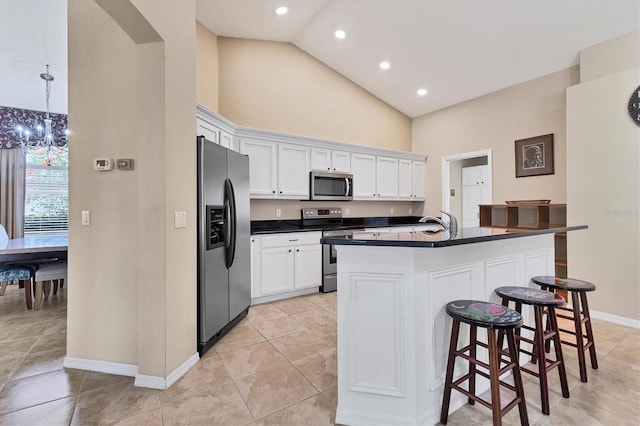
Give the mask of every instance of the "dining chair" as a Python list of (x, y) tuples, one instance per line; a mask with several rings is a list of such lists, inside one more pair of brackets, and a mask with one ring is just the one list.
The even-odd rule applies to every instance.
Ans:
[[(24, 283), (25, 293), (25, 300), (27, 309), (31, 309), (33, 305), (32, 300), (32, 293), (35, 287), (35, 273), (37, 269), (36, 265), (24, 263), (2, 263), (0, 266), (0, 296), (4, 295), (7, 285), (15, 281), (21, 281)], [(5, 247), (9, 240), (8, 235), (4, 226), (0, 224), (0, 247)]]
[(35, 273), (34, 309), (39, 309), (42, 303), (43, 297), (44, 295), (44, 301), (48, 299), (51, 289), (52, 282), (54, 287), (53, 293), (56, 294), (58, 289), (58, 284), (61, 289), (67, 276), (67, 263), (65, 259), (51, 263), (41, 265)]

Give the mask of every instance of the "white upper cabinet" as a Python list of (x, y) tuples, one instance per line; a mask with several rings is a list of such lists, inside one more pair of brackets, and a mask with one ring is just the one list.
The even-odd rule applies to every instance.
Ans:
[(399, 175), (398, 182), (399, 188), (398, 195), (400, 199), (409, 200), (413, 198), (413, 179), (412, 160), (400, 159), (399, 162)]
[(197, 117), (197, 136), (205, 136), (206, 139), (215, 143), (223, 146), (230, 149), (234, 149), (233, 143), (233, 139), (232, 135), (228, 132), (214, 125), (207, 121)]
[(377, 190), (376, 195), (378, 198), (389, 199), (398, 199), (399, 183), (399, 176), (398, 172), (399, 164), (399, 160), (396, 158), (377, 156), (376, 159), (376, 177), (377, 179), (376, 184)]
[(404, 159), (399, 159), (399, 199), (404, 200), (424, 200), (424, 169), (425, 163), (421, 161), (416, 161)]
[(266, 141), (243, 138), (240, 141), (240, 152), (249, 156), (250, 170), (250, 194), (252, 198), (276, 198), (309, 199), (309, 148), (303, 146), (283, 144)]
[(309, 182), (310, 160), (309, 148), (304, 146), (283, 144), (278, 144), (278, 196), (283, 197), (299, 199), (309, 199)]
[(277, 192), (277, 144), (270, 142), (248, 139), (240, 139), (240, 152), (249, 156), (250, 174), (250, 195), (259, 198), (271, 198), (276, 196)]
[(371, 147), (318, 139), (238, 126), (216, 113), (201, 105), (196, 105), (197, 121), (197, 135), (202, 135), (213, 142), (248, 155), (250, 159), (250, 198), (275, 198), (305, 200), (309, 200), (309, 172), (313, 170), (344, 173), (353, 174), (353, 200), (400, 200), (411, 201), (424, 199), (424, 181), (425, 155), (388, 149)]
[(310, 158), (311, 170), (316, 170), (330, 171), (332, 166), (331, 161), (331, 149), (315, 148), (311, 148)]
[(351, 172), (350, 156), (350, 152), (342, 151), (332, 150), (331, 154), (333, 171), (340, 172)]
[(350, 161), (350, 153), (346, 151), (340, 151), (322, 148), (311, 147), (311, 170), (317, 170), (341, 172), (351, 172)]
[(351, 156), (351, 171), (353, 175), (353, 195), (354, 199), (376, 199), (376, 157), (372, 155), (353, 153)]

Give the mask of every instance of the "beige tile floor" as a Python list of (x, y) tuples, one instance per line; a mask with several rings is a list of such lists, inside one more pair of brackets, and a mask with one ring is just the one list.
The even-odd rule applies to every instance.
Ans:
[[(23, 292), (11, 285), (0, 302), (0, 425), (215, 425), (330, 425), (334, 423), (337, 399), (336, 358), (336, 293), (310, 295), (251, 307), (249, 315), (204, 356), (202, 360), (168, 390), (163, 391), (133, 387), (133, 378), (63, 368), (66, 334), (66, 288), (45, 302), (41, 310), (31, 312), (24, 309)], [(530, 424), (587, 425), (640, 425), (640, 331), (600, 321), (594, 320), (600, 368), (588, 371), (589, 383), (579, 382), (576, 355), (570, 347), (565, 349), (571, 398), (562, 399), (556, 372), (551, 373), (551, 416), (540, 414), (539, 393), (536, 379), (524, 376)], [(477, 405), (464, 407), (449, 416), (449, 425), (479, 425), (492, 423), (487, 408)], [(505, 416), (504, 424), (519, 424), (517, 408)]]

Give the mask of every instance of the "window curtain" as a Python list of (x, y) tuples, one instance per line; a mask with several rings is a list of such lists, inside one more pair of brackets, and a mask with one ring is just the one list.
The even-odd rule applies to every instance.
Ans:
[(26, 165), (24, 153), (21, 148), (14, 148), (12, 149), (0, 149), (0, 223), (6, 228), (9, 238), (20, 238), (24, 236), (25, 175)]

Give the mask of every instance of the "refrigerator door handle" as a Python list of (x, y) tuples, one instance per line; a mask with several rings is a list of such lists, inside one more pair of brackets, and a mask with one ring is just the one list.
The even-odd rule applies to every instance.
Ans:
[(225, 191), (224, 189), (225, 204), (228, 208), (227, 224), (228, 228), (225, 245), (226, 249), (226, 265), (229, 269), (233, 264), (235, 256), (236, 240), (236, 210), (235, 195), (232, 182), (228, 179), (225, 179)]

